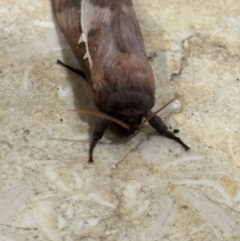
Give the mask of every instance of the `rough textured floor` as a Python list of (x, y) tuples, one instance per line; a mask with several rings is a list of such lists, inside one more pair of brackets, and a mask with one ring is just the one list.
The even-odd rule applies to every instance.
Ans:
[(126, 140), (119, 137), (110, 129), (95, 150), (95, 162), (92, 166), (86, 162), (90, 137), (96, 119), (68, 111), (72, 109), (94, 109), (86, 83), (76, 75), (55, 64), (58, 57), (71, 65), (77, 66), (76, 61), (58, 28), (51, 11), (50, 2), (46, 0), (30, 1), (3, 0), (0, 9), (0, 77), (0, 159), (0, 241), (7, 241), (160, 241), (209, 241), (216, 240), (227, 241), (240, 240), (240, 86), (240, 2), (235, 0), (182, 0), (172, 1), (166, 0), (134, 1), (135, 9), (139, 18), (149, 56), (153, 56), (151, 60), (157, 84), (156, 103), (155, 110), (179, 93), (181, 97), (160, 114), (169, 127), (180, 130), (179, 136), (191, 147), (191, 152), (186, 152), (176, 143), (158, 135), (148, 124), (134, 138)]

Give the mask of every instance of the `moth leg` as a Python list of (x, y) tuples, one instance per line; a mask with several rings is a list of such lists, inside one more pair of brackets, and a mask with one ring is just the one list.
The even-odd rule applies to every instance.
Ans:
[(190, 149), (181, 139), (177, 137), (172, 133), (169, 131), (168, 130), (167, 126), (165, 125), (159, 116), (154, 116), (153, 118), (149, 120), (149, 122), (152, 127), (158, 131), (158, 133), (167, 137), (174, 140), (183, 146), (185, 150), (189, 150)]
[(74, 68), (68, 65), (67, 65), (58, 59), (57, 62), (57, 64), (59, 64), (64, 67), (70, 70), (80, 76), (85, 79), (87, 79), (86, 75), (85, 75), (84, 71)]
[(148, 60), (150, 61), (154, 59), (157, 55), (157, 53), (155, 51), (152, 55), (148, 56)]
[(93, 151), (97, 143), (102, 137), (108, 127), (109, 123), (109, 121), (104, 119), (98, 119), (98, 120), (95, 127), (93, 132), (92, 139), (90, 146), (89, 153), (89, 157), (88, 162), (91, 163), (93, 162)]

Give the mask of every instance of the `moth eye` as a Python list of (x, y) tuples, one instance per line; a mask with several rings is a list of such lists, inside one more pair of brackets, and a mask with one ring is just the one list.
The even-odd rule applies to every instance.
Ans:
[(119, 115), (118, 118), (119, 119), (124, 122), (127, 123), (128, 122), (128, 118), (127, 117), (123, 115)]
[(140, 115), (138, 115), (137, 122), (139, 125), (142, 121), (142, 116)]

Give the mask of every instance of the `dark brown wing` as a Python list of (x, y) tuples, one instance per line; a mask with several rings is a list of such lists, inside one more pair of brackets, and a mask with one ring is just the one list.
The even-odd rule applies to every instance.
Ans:
[(87, 60), (85, 59), (84, 61), (84, 57), (86, 50), (85, 45), (83, 44), (79, 45), (79, 40), (82, 33), (82, 31), (80, 21), (81, 16), (80, 15), (80, 6), (81, 0), (52, 0), (52, 4), (54, 13), (56, 17), (58, 23), (61, 29), (71, 48), (88, 78), (90, 78), (90, 73), (89, 64)]
[(89, 53), (94, 63), (94, 58), (102, 58), (103, 65), (110, 62), (120, 54), (118, 53), (133, 53), (144, 61), (147, 59), (141, 32), (131, 0), (81, 0), (81, 27), (88, 40)]
[[(110, 93), (116, 91), (116, 88), (132, 88), (140, 91), (145, 88), (154, 89), (154, 80), (152, 70), (147, 57), (141, 32), (131, 0), (52, 0), (54, 11), (58, 22), (65, 36), (83, 69), (86, 73), (89, 81), (96, 95), (102, 94), (98, 92), (104, 92), (104, 95), (108, 95), (106, 92)], [(95, 100), (97, 103), (98, 96)]]

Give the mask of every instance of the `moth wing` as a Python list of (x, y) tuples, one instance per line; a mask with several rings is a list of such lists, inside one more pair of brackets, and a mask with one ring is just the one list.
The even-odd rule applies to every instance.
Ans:
[(52, 0), (52, 4), (54, 13), (56, 17), (58, 23), (63, 33), (71, 48), (79, 62), (81, 66), (89, 78), (89, 65), (87, 61), (84, 61), (84, 57), (86, 50), (84, 45), (79, 46), (79, 40), (82, 34), (81, 24), (80, 23), (80, 0)]
[(104, 72), (116, 66), (121, 62), (128, 62), (131, 54), (132, 57), (143, 64), (151, 72), (150, 67), (146, 53), (142, 35), (133, 5), (131, 0), (52, 0), (54, 12), (61, 29), (70, 45), (74, 53), (86, 74), (93, 88), (95, 84), (104, 81)]
[(131, 0), (81, 0), (81, 26), (84, 34), (86, 35), (88, 42), (87, 50), (89, 54), (90, 61), (95, 63), (95, 60), (101, 60), (102, 66), (105, 66), (110, 63), (121, 54), (128, 54), (132, 53), (145, 62), (148, 60), (146, 53), (142, 35), (135, 11)]

